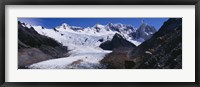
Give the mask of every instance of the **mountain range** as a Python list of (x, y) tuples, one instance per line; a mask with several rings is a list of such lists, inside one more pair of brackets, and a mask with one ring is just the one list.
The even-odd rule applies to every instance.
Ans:
[(160, 29), (155, 29), (155, 27), (143, 22), (141, 23), (140, 27), (136, 28), (134, 26), (118, 23), (115, 24), (111, 23), (105, 24), (107, 25), (96, 24), (93, 26), (84, 28), (76, 26), (71, 26), (65, 23), (52, 29), (49, 29), (42, 26), (36, 26), (25, 23), (18, 22), (18, 58), (18, 67), (23, 68), (39, 69), (41, 68), (46, 69), (65, 68), (69, 69), (70, 68), (74, 69), (75, 68), (101, 68), (115, 68), (119, 69), (128, 68), (139, 68), (137, 69), (145, 68), (143, 69), (152, 68), (181, 68), (182, 62), (182, 58), (181, 53), (182, 49), (181, 47), (182, 43), (181, 36), (182, 23), (182, 19), (178, 18), (171, 18), (163, 24)]
[[(111, 40), (116, 33), (120, 34), (121, 36), (130, 42), (137, 46), (143, 42), (151, 37), (157, 30), (152, 26), (146, 23), (142, 23), (140, 27), (138, 29), (134, 27), (131, 25), (127, 25), (119, 23), (115, 24), (110, 23), (106, 25), (96, 24), (94, 26), (85, 28), (75, 26), (71, 26), (66, 23), (64, 23), (60, 26), (58, 26), (52, 29), (48, 29), (44, 27), (40, 26), (32, 26), (39, 34), (50, 37), (56, 40), (66, 46), (69, 46), (69, 44), (74, 45), (93, 46), (99, 46), (100, 44), (101, 43), (106, 41)], [(31, 25), (26, 24), (30, 27)]]

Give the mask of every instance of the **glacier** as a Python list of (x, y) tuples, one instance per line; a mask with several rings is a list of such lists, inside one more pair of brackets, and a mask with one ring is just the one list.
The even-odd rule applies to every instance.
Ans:
[[(64, 23), (60, 26), (58, 26), (53, 29), (49, 29), (41, 26), (34, 26), (26, 24), (27, 27), (32, 27), (40, 34), (54, 39), (63, 45), (68, 47), (70, 51), (69, 54), (71, 55), (68, 57), (53, 59), (48, 60), (36, 63), (29, 66), (28, 67), (28, 68), (33, 69), (93, 69), (102, 68), (100, 69), (106, 68), (105, 66), (99, 63), (99, 61), (103, 59), (105, 55), (112, 52), (108, 50), (104, 50), (99, 47), (100, 44), (104, 42), (112, 39), (115, 33), (117, 33), (121, 35), (129, 41), (136, 45), (137, 46), (141, 44), (144, 40), (143, 38), (137, 38), (133, 39), (132, 35), (134, 31), (135, 33), (137, 29), (130, 25), (126, 25), (118, 23), (119, 24), (114, 24), (110, 23), (106, 25), (97, 24), (92, 27), (83, 28), (81, 27), (74, 26), (70, 26), (66, 23)], [(146, 31), (145, 34), (146, 32), (148, 36), (148, 34)]]

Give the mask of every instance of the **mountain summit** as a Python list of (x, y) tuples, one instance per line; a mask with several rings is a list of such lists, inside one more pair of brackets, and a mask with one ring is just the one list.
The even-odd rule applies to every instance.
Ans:
[(135, 38), (139, 39), (143, 39), (144, 41), (150, 38), (151, 38), (152, 35), (156, 32), (158, 31), (155, 29), (156, 28), (146, 23), (142, 22), (141, 26), (137, 29), (136, 33), (136, 37)]
[(136, 47), (134, 44), (128, 41), (119, 34), (117, 33), (112, 37), (114, 38), (110, 41), (107, 41), (103, 43), (98, 47), (100, 47), (105, 50), (112, 50), (116, 49), (128, 47), (126, 48), (132, 48)]

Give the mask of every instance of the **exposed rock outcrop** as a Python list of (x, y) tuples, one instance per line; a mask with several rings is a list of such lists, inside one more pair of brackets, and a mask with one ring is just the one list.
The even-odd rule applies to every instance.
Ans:
[(121, 48), (127, 47), (132, 48), (137, 47), (135, 45), (125, 39), (119, 34), (116, 33), (113, 37), (114, 38), (110, 41), (107, 41), (99, 45), (101, 46), (98, 46), (105, 50), (111, 50)]

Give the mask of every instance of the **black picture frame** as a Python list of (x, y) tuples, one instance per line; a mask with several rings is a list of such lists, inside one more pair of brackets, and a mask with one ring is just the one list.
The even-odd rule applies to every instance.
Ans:
[[(200, 68), (199, 51), (199, 45), (200, 39), (199, 41), (200, 27), (200, 0), (1, 0), (1, 6), (0, 4), (1, 12), (0, 21), (1, 19), (0, 28), (0, 55), (0, 83), (1, 87), (35, 87), (33, 86), (42, 87), (83, 87), (81, 86), (90, 87), (112, 87), (110, 86), (117, 87), (166, 87), (200, 87), (200, 82), (199, 77), (200, 71), (199, 73)], [(5, 11), (5, 6), (7, 5), (195, 5), (195, 82), (50, 82), (5, 82), (5, 43), (5, 16), (6, 18)]]

